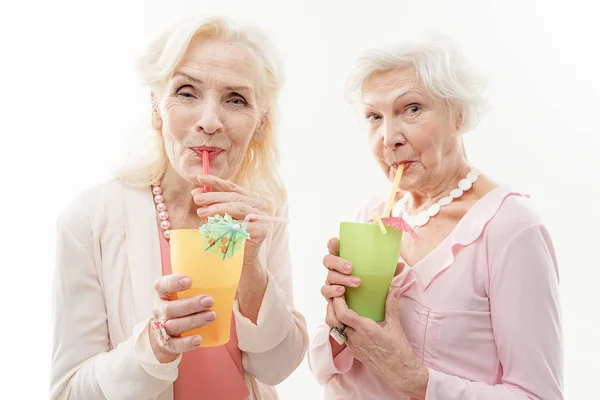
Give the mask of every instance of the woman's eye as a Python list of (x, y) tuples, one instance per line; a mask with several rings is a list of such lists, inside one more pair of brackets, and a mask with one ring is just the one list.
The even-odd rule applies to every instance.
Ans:
[(177, 90), (176, 95), (179, 97), (189, 98), (193, 98), (194, 96), (189, 86), (183, 86)]
[(237, 105), (245, 105), (246, 103), (246, 102), (243, 98), (239, 97), (233, 97), (230, 101), (232, 104)]
[(407, 112), (411, 113), (412, 114), (419, 113), (417, 112), (421, 111), (421, 106), (418, 104), (411, 104), (406, 108)]

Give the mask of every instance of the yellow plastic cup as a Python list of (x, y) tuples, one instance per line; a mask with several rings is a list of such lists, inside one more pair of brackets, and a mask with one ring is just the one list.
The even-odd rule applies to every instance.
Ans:
[(217, 319), (206, 326), (185, 332), (179, 336), (200, 335), (203, 339), (200, 347), (211, 347), (223, 345), (230, 341), (230, 334), (233, 305), (241, 273), (243, 263), (245, 239), (238, 239), (231, 254), (225, 239), (214, 245), (224, 254), (228, 250), (228, 257), (223, 258), (215, 251), (205, 251), (210, 241), (197, 229), (171, 230), (170, 243), (172, 274), (185, 274), (191, 278), (191, 288), (185, 291), (177, 293), (177, 298), (185, 298), (200, 295), (209, 295), (215, 300), (212, 310), (216, 312)]

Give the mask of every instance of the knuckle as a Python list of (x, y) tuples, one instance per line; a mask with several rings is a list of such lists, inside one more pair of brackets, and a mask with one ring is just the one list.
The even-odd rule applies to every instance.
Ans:
[(331, 285), (335, 280), (335, 276), (334, 272), (330, 270), (327, 274), (326, 280), (326, 284), (329, 285)]
[(167, 320), (164, 325), (165, 327), (165, 329), (169, 335), (173, 336), (177, 334), (178, 334), (178, 321), (176, 320)]
[(212, 321), (213, 320), (209, 320), (208, 315), (208, 313), (200, 313), (202, 314), (198, 314), (195, 319), (196, 321), (195, 325), (196, 325), (199, 327), (201, 327), (208, 324), (208, 323)]
[(341, 275), (335, 271), (331, 270), (328, 274), (328, 283), (331, 284), (339, 284), (343, 283), (343, 276), (339, 276)]
[(172, 317), (172, 307), (169, 302), (165, 301), (162, 301), (158, 309), (160, 318), (168, 319)]
[(183, 348), (183, 344), (184, 340), (180, 339), (171, 339), (169, 345), (169, 346), (173, 352), (178, 353), (182, 353), (184, 349)]
[(331, 327), (334, 326), (335, 326), (335, 322), (334, 318), (328, 315), (325, 321), (327, 325)]
[(345, 321), (350, 321), (352, 317), (352, 315), (349, 310), (343, 310), (345, 311), (341, 312), (339, 316), (338, 316), (340, 320)]
[(161, 293), (163, 292), (164, 282), (164, 277), (159, 277), (161, 278), (157, 278), (154, 282), (154, 288), (156, 292)]
[(187, 299), (182, 306), (182, 313), (185, 315), (190, 315), (194, 313), (197, 307), (196, 306), (193, 300), (195, 299)]

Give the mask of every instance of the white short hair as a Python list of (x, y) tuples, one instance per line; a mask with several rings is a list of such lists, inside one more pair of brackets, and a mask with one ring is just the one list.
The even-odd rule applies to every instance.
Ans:
[(353, 103), (361, 103), (365, 81), (375, 73), (398, 68), (409, 67), (414, 68), (417, 78), (431, 96), (446, 103), (450, 113), (451, 118), (459, 111), (462, 115), (462, 124), (460, 128), (461, 133), (468, 132), (475, 127), (480, 117), (487, 107), (487, 103), (483, 95), (485, 85), (481, 77), (469, 65), (463, 54), (451, 40), (439, 35), (427, 37), (421, 41), (371, 48), (363, 51), (355, 62), (346, 85), (346, 92), (348, 100)]
[[(261, 106), (260, 133), (257, 140), (253, 137), (239, 170), (232, 181), (259, 194), (275, 207), (285, 201), (286, 195), (284, 186), (278, 174), (278, 154), (275, 137), (275, 127), (278, 114), (277, 99), (284, 82), (282, 61), (273, 44), (261, 30), (249, 25), (239, 25), (227, 19), (214, 17), (207, 19), (190, 19), (177, 22), (151, 42), (137, 64), (139, 74), (142, 84), (151, 90), (156, 96), (155, 102), (151, 107), (157, 107), (177, 66), (194, 38), (241, 44), (252, 56), (257, 66), (258, 80), (257, 97)], [(151, 131), (134, 147), (144, 149), (138, 151), (138, 157), (130, 158), (114, 171), (116, 177), (133, 186), (147, 186), (160, 180), (167, 168), (168, 162), (161, 131)]]

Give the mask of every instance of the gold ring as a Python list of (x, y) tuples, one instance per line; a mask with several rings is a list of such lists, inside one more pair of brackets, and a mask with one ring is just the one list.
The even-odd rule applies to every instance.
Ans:
[(341, 329), (335, 326), (330, 329), (330, 335), (338, 344), (343, 345), (345, 344), (348, 339), (347, 335), (344, 332), (347, 326), (343, 323)]

